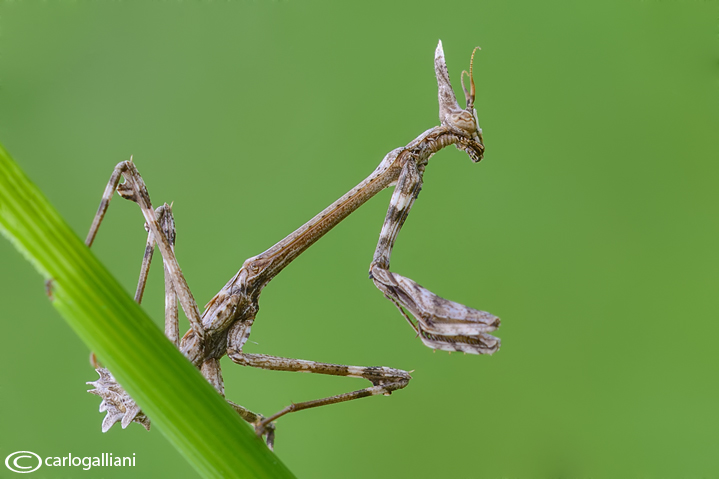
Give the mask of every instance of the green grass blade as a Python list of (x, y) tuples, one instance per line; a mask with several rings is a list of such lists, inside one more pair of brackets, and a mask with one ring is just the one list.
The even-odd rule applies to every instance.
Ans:
[(95, 352), (152, 421), (153, 427), (159, 429), (203, 477), (286, 478), (294, 477), (278, 459), (175, 348), (91, 253), (0, 145), (0, 230), (35, 267), (45, 279), (53, 279), (53, 304), (80, 338)]

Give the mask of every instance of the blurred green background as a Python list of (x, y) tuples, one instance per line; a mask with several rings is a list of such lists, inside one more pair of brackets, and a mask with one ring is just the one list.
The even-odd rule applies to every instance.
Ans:
[[(265, 291), (247, 351), (358, 365), (384, 365), (416, 371), (408, 388), (394, 394), (298, 413), (279, 420), (276, 453), (300, 477), (710, 477), (719, 474), (719, 394), (716, 338), (719, 333), (719, 215), (717, 133), (719, 125), (719, 4), (699, 1), (358, 3), (258, 2), (44, 2), (4, 2), (0, 8), (0, 140), (83, 239), (114, 164), (133, 155), (156, 204), (173, 201), (178, 228), (177, 256), (199, 303), (207, 302), (249, 257), (268, 248), (364, 178), (388, 152), (438, 123), (433, 52), (441, 37), (456, 92), (473, 47), (482, 46), (475, 61), (479, 114), (488, 153), (478, 166), (452, 148), (431, 159), (422, 192), (397, 242), (391, 268), (441, 295), (501, 316), (503, 348), (491, 358), (427, 350), (366, 276), (391, 192), (381, 193), (293, 263)], [(21, 449), (47, 456), (137, 453), (134, 469), (40, 469), (33, 477), (197, 477), (157, 430), (149, 432), (137, 425), (100, 433), (99, 398), (84, 392), (96, 375), (87, 362), (88, 351), (46, 300), (41, 279), (7, 241), (0, 241), (0, 457)], [(288, 404), (365, 387), (360, 380), (251, 370), (227, 363), (224, 369), (228, 398), (267, 415)], [(133, 292), (146, 236), (136, 206), (116, 199), (93, 250), (129, 290)], [(158, 263), (152, 272), (144, 307), (162, 325), (162, 274)]]

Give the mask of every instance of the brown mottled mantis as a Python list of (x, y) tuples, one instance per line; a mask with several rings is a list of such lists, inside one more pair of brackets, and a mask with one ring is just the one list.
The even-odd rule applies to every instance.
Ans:
[[(224, 397), (224, 389), (219, 360), (226, 354), (236, 364), (271, 370), (305, 372), (362, 378), (370, 381), (372, 385), (366, 388), (330, 397), (293, 404), (266, 418), (228, 401), (246, 421), (254, 425), (257, 434), (265, 436), (269, 448), (273, 446), (275, 420), (289, 412), (381, 394), (387, 395), (406, 386), (411, 378), (408, 372), (394, 368), (349, 366), (242, 352), (256, 315), (261, 291), (279, 272), (332, 228), (381, 190), (391, 186), (395, 187), (370, 268), (370, 278), (389, 300), (393, 302), (424, 344), (435, 349), (476, 354), (491, 354), (499, 349), (500, 339), (488, 334), (501, 324), (498, 317), (439, 297), (411, 280), (390, 271), (390, 255), (396, 238), (422, 186), (423, 174), (430, 157), (444, 147), (454, 145), (468, 154), (474, 163), (483, 158), (484, 146), (474, 104), (475, 88), (472, 71), (474, 51), (469, 71), (470, 91), (466, 90), (462, 71), (462, 85), (466, 99), (466, 108), (460, 108), (452, 89), (440, 40), (435, 53), (435, 71), (438, 84), (440, 125), (427, 130), (407, 145), (391, 151), (368, 177), (305, 224), (266, 251), (245, 261), (238, 273), (211, 300), (201, 314), (174, 255), (175, 228), (171, 210), (167, 204), (153, 210), (145, 184), (131, 159), (117, 165), (108, 183), (86, 241), (88, 247), (92, 244), (114, 192), (138, 204), (145, 219), (148, 238), (135, 299), (141, 301), (155, 245), (159, 248), (164, 262), (166, 298), (166, 335)], [(108, 371), (94, 364), (101, 378), (90, 384), (96, 388), (89, 391), (102, 397), (100, 411), (108, 411), (102, 426), (103, 433), (119, 420), (123, 428), (137, 421), (149, 429), (149, 420)], [(190, 322), (191, 329), (180, 339), (177, 315), (178, 300)]]

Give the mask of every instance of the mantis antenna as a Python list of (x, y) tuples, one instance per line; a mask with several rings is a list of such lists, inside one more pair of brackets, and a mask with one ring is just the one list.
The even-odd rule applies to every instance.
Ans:
[[(473, 78), (473, 62), (474, 56), (476, 51), (482, 49), (478, 46), (474, 48), (471, 56), (469, 73), (464, 69), (461, 76), (461, 84), (464, 91), (465, 96), (466, 100), (466, 109), (468, 110), (473, 109), (473, 106), (475, 98), (475, 84)], [(470, 81), (470, 92), (468, 93), (463, 80), (465, 74), (468, 74)]]

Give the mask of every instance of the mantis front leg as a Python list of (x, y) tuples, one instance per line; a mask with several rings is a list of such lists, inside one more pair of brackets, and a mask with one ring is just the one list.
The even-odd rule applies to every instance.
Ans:
[[(486, 333), (495, 330), (500, 324), (499, 318), (483, 311), (476, 310), (455, 302), (449, 301), (438, 296), (409, 279), (389, 271), (391, 251), (397, 236), (421, 188), (422, 182), (422, 169), (413, 161), (407, 161), (404, 165), (393, 194), (390, 203), (370, 269), (370, 276), (376, 285), (397, 307), (424, 343), (431, 348), (449, 351), (459, 351), (475, 354), (492, 354), (500, 348), (500, 340)], [(416, 325), (410, 318), (405, 309), (417, 320)]]

